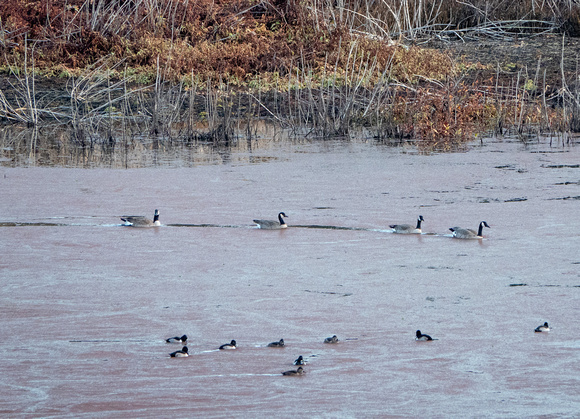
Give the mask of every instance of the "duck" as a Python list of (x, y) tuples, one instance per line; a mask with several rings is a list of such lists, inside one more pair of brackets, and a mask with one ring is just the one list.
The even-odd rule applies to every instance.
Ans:
[(417, 221), (416, 227), (411, 226), (413, 225), (407, 224), (401, 224), (389, 225), (390, 228), (392, 228), (394, 233), (403, 234), (421, 234), (422, 232), (421, 228), (421, 224), (424, 220), (422, 216), (423, 215), (419, 215)]
[(481, 221), (478, 228), (477, 232), (471, 229), (466, 229), (459, 227), (452, 227), (448, 229), (453, 232), (453, 237), (460, 239), (478, 239), (483, 238), (482, 231), (484, 226), (490, 228), (486, 221)]
[(420, 330), (417, 330), (416, 333), (416, 340), (419, 341), (431, 341), (434, 339), (430, 336), (425, 334), (422, 334)]
[(227, 344), (222, 345), (218, 348), (221, 350), (230, 350), (235, 349), (237, 348), (237, 344), (235, 340), (231, 340), (231, 342)]
[(291, 370), (283, 372), (282, 371), (282, 375), (289, 376), (301, 375), (305, 373), (304, 369), (302, 367), (298, 367), (298, 369), (296, 370)]
[(188, 336), (184, 335), (180, 337), (177, 337), (177, 336), (166, 339), (166, 342), (169, 343), (186, 343), (187, 339), (187, 337)]
[(299, 356), (294, 362), (293, 364), (296, 365), (305, 365), (305, 359), (304, 361), (303, 356)]
[(287, 228), (287, 225), (283, 217), (288, 217), (284, 212), (280, 212), (278, 215), (278, 221), (270, 220), (253, 220), (253, 222), (257, 224), (260, 229), (282, 229)]
[(274, 342), (269, 343), (267, 346), (270, 347), (283, 347), (285, 346), (284, 339), (280, 339), (280, 341)]
[(329, 337), (325, 338), (324, 343), (331, 344), (339, 343), (337, 342), (339, 341), (336, 335), (331, 336), (333, 337)]
[(152, 221), (144, 216), (124, 216), (120, 218), (125, 224), (123, 225), (134, 227), (156, 227), (161, 225), (159, 219), (159, 211), (157, 208), (154, 213), (154, 218)]
[(189, 355), (187, 346), (183, 346), (183, 348), (182, 349), (171, 353), (170, 356), (171, 357), (188, 357)]
[(539, 327), (535, 328), (535, 332), (549, 332), (550, 330), (550, 326), (549, 328), (548, 322), (543, 323), (545, 324), (538, 326)]

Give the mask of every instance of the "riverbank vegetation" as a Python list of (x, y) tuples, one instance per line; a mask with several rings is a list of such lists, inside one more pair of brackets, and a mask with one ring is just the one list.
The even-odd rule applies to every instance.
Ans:
[[(0, 4), (0, 52), (2, 56), (0, 91), (0, 119), (5, 123), (25, 124), (38, 130), (49, 123), (70, 126), (70, 140), (78, 145), (113, 144), (149, 135), (173, 141), (201, 141), (224, 145), (255, 135), (255, 120), (266, 119), (299, 135), (346, 138), (361, 129), (380, 141), (416, 141), (429, 148), (450, 149), (488, 131), (500, 134), (508, 130), (527, 138), (535, 135), (580, 131), (580, 71), (575, 64), (579, 50), (569, 41), (580, 34), (580, 6), (572, 1), (555, 0), (507, 2), (499, 0), (448, 1), (444, 0), (233, 0), (3, 0)], [(538, 39), (550, 39), (550, 47), (519, 61), (481, 60), (475, 54), (458, 54), (449, 46), (489, 43), (491, 49), (497, 44), (532, 44)]]

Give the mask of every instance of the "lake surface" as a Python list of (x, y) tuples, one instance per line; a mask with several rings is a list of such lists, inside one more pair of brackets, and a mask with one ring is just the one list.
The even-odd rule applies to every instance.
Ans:
[[(278, 144), (235, 154), (217, 164), (184, 165), (181, 158), (174, 163), (133, 169), (42, 167), (14, 167), (5, 160), (0, 169), (0, 371), (0, 414), (9, 417), (262, 417), (275, 415), (281, 417), (575, 417), (580, 411), (580, 216), (580, 146), (551, 147), (546, 141), (527, 145), (510, 139), (485, 141), (459, 153), (421, 155), (412, 147), (388, 147), (362, 141)], [(144, 230), (121, 226), (120, 215), (152, 215), (158, 207), (163, 226)], [(482, 219), (489, 223), (482, 240), (451, 239), (449, 227), (475, 228)], [(287, 230), (269, 231), (254, 228), (253, 218), (274, 218), (282, 210), (289, 216)], [(415, 223), (418, 214), (424, 216), (423, 235), (393, 235), (388, 224)], [(187, 333), (190, 358), (169, 358), (169, 353), (182, 347), (165, 343), (163, 339)], [(303, 377), (281, 376), (300, 354), (307, 360)], [(417, 328), (438, 339), (429, 343), (413, 340)], [(234, 338), (240, 347), (234, 351), (220, 351), (216, 348)], [(549, 333), (534, 333), (534, 328), (547, 321), (553, 327)], [(268, 343), (284, 338), (285, 348), (267, 348)], [(335, 333), (341, 342), (329, 346), (322, 341)]]

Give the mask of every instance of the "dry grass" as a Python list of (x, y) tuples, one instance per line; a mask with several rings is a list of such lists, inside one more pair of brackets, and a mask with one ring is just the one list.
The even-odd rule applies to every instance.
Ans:
[[(244, 119), (269, 118), (277, 123), (311, 135), (348, 137), (355, 126), (366, 126), (378, 137), (416, 138), (433, 147), (445, 149), (472, 139), (482, 129), (503, 133), (507, 128), (519, 133), (580, 129), (579, 87), (562, 70), (561, 89), (550, 95), (540, 66), (533, 75), (521, 72), (508, 81), (461, 65), (444, 52), (419, 46), (426, 39), (504, 38), (564, 30), (580, 34), (580, 7), (572, 1), (553, 0), (510, 2), (499, 0), (448, 1), (440, 0), (320, 0), (314, 1), (194, 0), (3, 0), (0, 4), (0, 51), (4, 59), (3, 69), (12, 84), (0, 87), (0, 118), (36, 126), (52, 119), (73, 126), (72, 138), (81, 145), (116, 141), (114, 133), (121, 129), (123, 137), (145, 132), (171, 140), (184, 139), (224, 144), (234, 141)], [(68, 81), (65, 98), (45, 100), (47, 92), (37, 87), (44, 77), (57, 77)], [(250, 124), (244, 124), (246, 138), (251, 136)]]

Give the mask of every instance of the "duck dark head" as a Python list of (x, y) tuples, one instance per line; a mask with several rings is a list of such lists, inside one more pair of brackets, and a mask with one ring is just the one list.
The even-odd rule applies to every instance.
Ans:
[(424, 222), (423, 216), (421, 215), (420, 214), (417, 220), (417, 222), (416, 229), (419, 230), (421, 229), (421, 223)]
[(488, 228), (490, 228), (486, 221), (481, 221), (479, 225), (478, 232), (477, 236), (482, 237), (483, 229), (484, 226)]

